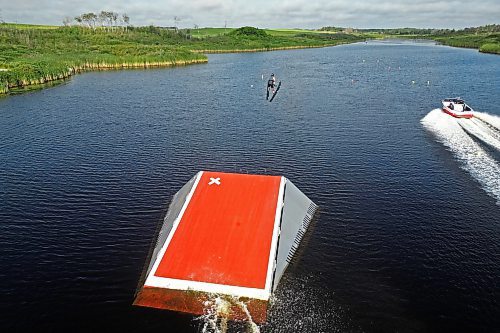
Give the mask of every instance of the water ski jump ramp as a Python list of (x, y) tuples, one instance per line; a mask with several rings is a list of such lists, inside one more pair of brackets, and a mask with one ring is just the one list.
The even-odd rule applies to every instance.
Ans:
[[(200, 171), (175, 194), (166, 214), (147, 268), (144, 272), (135, 300), (134, 305), (199, 314), (204, 314), (204, 304), (215, 295), (226, 297), (231, 305), (227, 314), (230, 319), (245, 319), (247, 309), (255, 322), (265, 322), (268, 302), (301, 240), (317, 208), (291, 181), (281, 176), (257, 175)], [(235, 303), (245, 304), (245, 309)]]

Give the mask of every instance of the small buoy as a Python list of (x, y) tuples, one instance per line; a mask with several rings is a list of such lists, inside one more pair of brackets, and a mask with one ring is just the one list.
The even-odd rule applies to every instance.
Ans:
[(415, 81), (413, 80), (410, 82), (413, 84), (415, 84)]
[(251, 86), (253, 89), (253, 84)]

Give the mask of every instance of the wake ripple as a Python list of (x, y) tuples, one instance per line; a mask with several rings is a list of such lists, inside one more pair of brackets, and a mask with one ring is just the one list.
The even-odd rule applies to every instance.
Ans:
[(497, 204), (500, 204), (500, 168), (499, 161), (495, 160), (480, 144), (473, 140), (469, 133), (482, 141), (495, 148), (500, 150), (500, 118), (483, 113), (477, 113), (479, 118), (472, 121), (464, 119), (455, 119), (444, 113), (439, 109), (434, 109), (425, 116), (421, 121), (422, 125), (436, 136), (440, 142), (444, 144), (455, 156), (462, 164), (462, 168), (469, 172), (481, 185), (486, 192), (497, 200)]
[[(473, 136), (492, 147), (500, 151), (500, 117), (497, 117), (485, 114), (476, 113), (475, 117), (471, 119), (457, 119), (460, 126), (469, 134)], [(497, 120), (499, 126), (495, 126)]]

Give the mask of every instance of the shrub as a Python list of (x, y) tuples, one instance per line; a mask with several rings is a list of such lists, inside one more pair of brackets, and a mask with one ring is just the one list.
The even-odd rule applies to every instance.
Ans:
[(479, 50), (480, 52), (491, 53), (500, 54), (500, 44), (491, 43), (482, 44)]
[(229, 35), (238, 36), (262, 37), (267, 37), (268, 35), (265, 31), (254, 27), (246, 26), (247, 27), (243, 27), (236, 29), (229, 33)]

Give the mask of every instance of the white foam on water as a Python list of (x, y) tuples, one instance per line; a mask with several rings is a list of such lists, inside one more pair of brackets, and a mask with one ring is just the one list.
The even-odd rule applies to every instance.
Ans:
[[(332, 332), (360, 331), (333, 297), (333, 291), (309, 281), (310, 277), (306, 276), (291, 279), (285, 275), (280, 282), (282, 288), (278, 288), (277, 293), (272, 295), (267, 314), (267, 321), (258, 325), (253, 320), (252, 315), (248, 308), (247, 303), (236, 297), (213, 295), (204, 304), (205, 314), (197, 318), (202, 324), (197, 331), (203, 333), (251, 333), (270, 332), (278, 333), (301, 332)], [(235, 306), (239, 307), (246, 316), (243, 320), (233, 321), (226, 320), (230, 312)]]
[(250, 333), (260, 333), (260, 328), (254, 323), (251, 315), (249, 311), (248, 310), (247, 306), (244, 302), (240, 301), (239, 300), (237, 304), (238, 304), (244, 312), (246, 314), (249, 325)]
[(496, 149), (500, 151), (500, 127), (496, 127), (494, 123), (498, 122), (500, 126), (500, 118), (491, 115), (483, 116), (483, 114), (476, 112), (474, 117), (471, 119), (457, 119), (458, 123), (465, 131), (483, 142)]
[(201, 330), (202, 333), (227, 333), (227, 316), (229, 311), (230, 305), (228, 301), (219, 296), (216, 296), (212, 299), (208, 300), (204, 302), (204, 314), (196, 319), (203, 322), (203, 326)]
[[(462, 168), (469, 172), (481, 185), (486, 192), (497, 200), (497, 204), (500, 204), (500, 164), (491, 155), (476, 142), (470, 136), (461, 126), (466, 120), (458, 120), (441, 111), (441, 109), (434, 109), (425, 116), (421, 121), (422, 125), (436, 136), (438, 140), (448, 148), (461, 163)], [(466, 123), (465, 127), (469, 127), (478, 134), (478, 138), (484, 138), (492, 143), (496, 145), (494, 136), (489, 133), (481, 132), (482, 130), (480, 126), (473, 125)], [(492, 125), (496, 124), (495, 116), (488, 115), (486, 122)], [(493, 123), (489, 122), (493, 118)]]
[(247, 325), (246, 333), (260, 333), (260, 327), (254, 322), (245, 302), (242, 301), (235, 297), (214, 295), (212, 298), (204, 302), (204, 314), (196, 319), (204, 323), (201, 329), (201, 333), (224, 333), (228, 332), (228, 327), (230, 324), (228, 321), (232, 305), (236, 305), (240, 307), (247, 317), (245, 321)]
[(311, 275), (290, 276), (285, 274), (280, 282), (280, 286), (273, 295), (271, 300), (272, 304), (268, 312), (268, 321), (261, 326), (262, 331), (267, 332), (279, 333), (302, 332), (328, 333), (361, 331), (350, 319), (348, 313), (343, 310), (334, 296), (334, 292), (326, 286), (323, 280)]
[(500, 117), (498, 116), (489, 114), (485, 112), (474, 112), (474, 117), (478, 118), (488, 123), (493, 126), (498, 130), (500, 130)]

